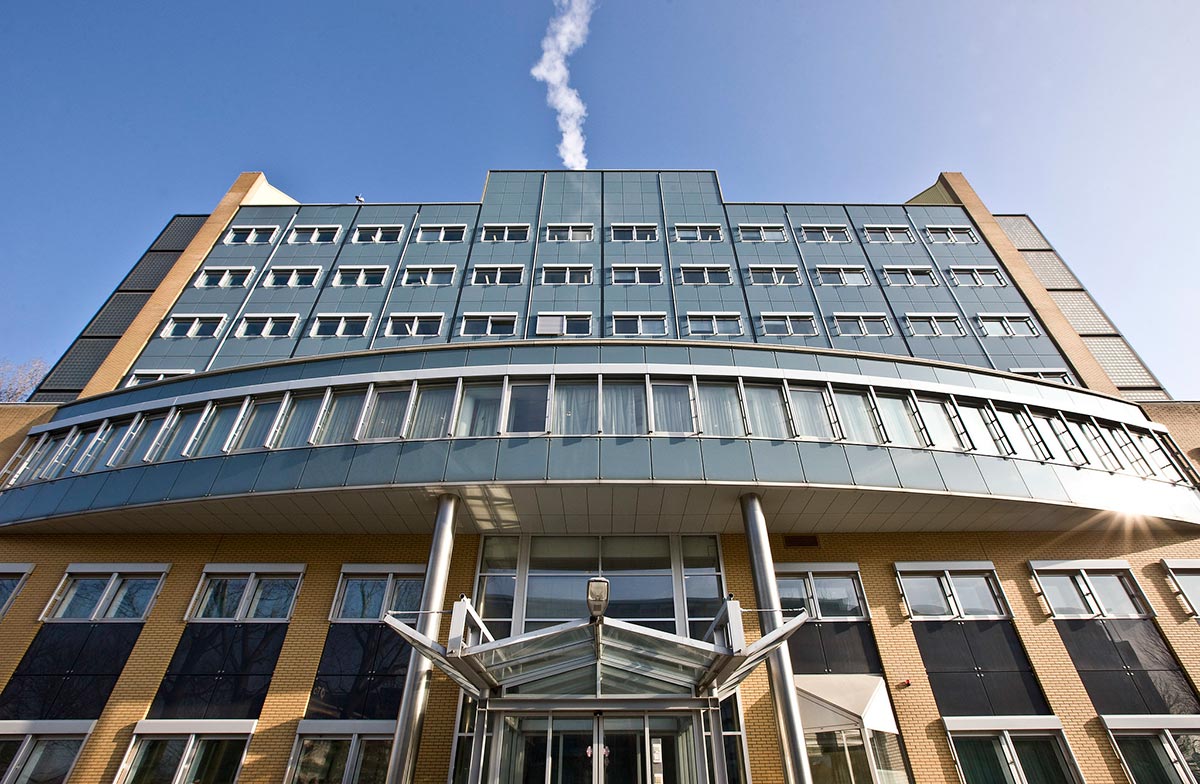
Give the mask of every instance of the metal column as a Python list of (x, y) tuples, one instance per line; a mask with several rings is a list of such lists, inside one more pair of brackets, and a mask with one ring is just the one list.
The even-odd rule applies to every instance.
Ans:
[[(799, 704), (791, 665), (786, 646), (782, 646), (770, 655), (767, 661), (768, 671), (779, 730), (786, 778), (790, 784), (809, 784), (812, 780), (808, 760)], [(762, 634), (767, 634), (783, 624), (783, 616), (765, 518), (759, 497), (755, 494), (746, 494), (740, 498), (752, 573), (760, 612), (759, 616)]]
[[(430, 661), (414, 650), (411, 657), (396, 725), (387, 784), (405, 784), (411, 781), (415, 772), (422, 725), (425, 713), (431, 669)], [(459, 498), (452, 495), (443, 495), (439, 497), (431, 546), (425, 576), (420, 611), (416, 626), (420, 633), (432, 639), (439, 639), (441, 614), (444, 603), (453, 547), (455, 514)]]

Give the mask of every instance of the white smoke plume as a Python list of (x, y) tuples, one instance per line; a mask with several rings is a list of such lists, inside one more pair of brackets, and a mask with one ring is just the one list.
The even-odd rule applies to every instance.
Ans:
[(582, 126), (587, 113), (586, 106), (575, 89), (569, 86), (570, 74), (566, 59), (586, 42), (591, 17), (595, 4), (594, 0), (554, 0), (558, 14), (550, 22), (542, 42), (543, 55), (531, 71), (532, 77), (547, 84), (547, 104), (556, 111), (558, 124), (562, 137), (557, 149), (564, 165), (573, 170), (587, 169), (587, 159), (584, 151), (585, 141)]

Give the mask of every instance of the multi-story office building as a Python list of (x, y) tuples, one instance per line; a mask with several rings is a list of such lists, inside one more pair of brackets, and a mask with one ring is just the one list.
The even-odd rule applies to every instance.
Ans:
[(907, 204), (849, 205), (726, 202), (713, 171), (491, 171), (478, 204), (298, 204), (254, 173), (241, 176), (211, 214), (175, 217), (25, 404), (0, 407), (5, 468), (0, 504), (0, 783), (596, 782), (813, 782), (817, 784), (1196, 784), (1200, 770), (1200, 494), (1194, 460), (1200, 439), (1199, 406), (1172, 401), (1027, 216), (993, 216), (960, 175), (948, 174)]

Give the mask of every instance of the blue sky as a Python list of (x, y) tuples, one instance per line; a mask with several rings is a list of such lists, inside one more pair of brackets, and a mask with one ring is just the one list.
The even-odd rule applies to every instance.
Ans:
[[(748, 201), (901, 202), (930, 185), (941, 170), (963, 171), (993, 212), (1029, 212), (1176, 398), (1200, 399), (1200, 367), (1193, 344), (1199, 285), (1194, 271), (1200, 184), (1200, 101), (1196, 101), (1200, 2), (966, 2), (928, 0), (918, 3), (718, 2), (707, 0), (599, 0), (587, 44), (571, 58), (571, 81), (588, 105), (587, 152), (592, 168), (717, 168), (727, 199)], [(264, 170), (272, 183), (301, 201), (389, 201), (478, 200), (487, 168), (557, 168), (558, 132), (542, 86), (528, 75), (553, 8), (552, 2), (369, 2), (337, 4), (256, 0), (252, 3), (17, 3), (6, 9), (0, 40), (0, 232), (0, 267), (9, 273), (0, 294), (0, 359), (57, 358), (173, 213), (210, 211), (241, 170)]]

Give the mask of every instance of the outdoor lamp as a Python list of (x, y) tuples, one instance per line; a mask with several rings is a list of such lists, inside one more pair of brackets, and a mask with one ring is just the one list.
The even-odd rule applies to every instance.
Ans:
[(594, 577), (589, 579), (587, 585), (586, 602), (591, 617), (595, 618), (603, 615), (609, 603), (609, 579), (602, 577)]

